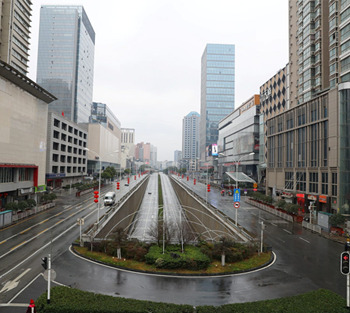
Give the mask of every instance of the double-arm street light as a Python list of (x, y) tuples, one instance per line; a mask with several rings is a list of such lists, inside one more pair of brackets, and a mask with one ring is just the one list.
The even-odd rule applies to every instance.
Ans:
[(236, 185), (235, 189), (238, 189), (238, 168), (239, 162), (243, 160), (244, 158), (248, 156), (256, 154), (253, 152), (249, 153), (251, 154), (245, 155), (239, 159), (236, 163)]
[(100, 157), (100, 155), (94, 151), (91, 150), (87, 148), (84, 148), (84, 150), (89, 151), (92, 153), (94, 153), (99, 159), (100, 166), (99, 167), (99, 197), (97, 213), (97, 225), (99, 221), (99, 214), (100, 206), (101, 194), (100, 189), (101, 191), (101, 171), (102, 171), (101, 167), (102, 158), (106, 157), (108, 155), (113, 155), (111, 154), (115, 153), (119, 152), (119, 150), (116, 150), (110, 153), (105, 154), (104, 156)]

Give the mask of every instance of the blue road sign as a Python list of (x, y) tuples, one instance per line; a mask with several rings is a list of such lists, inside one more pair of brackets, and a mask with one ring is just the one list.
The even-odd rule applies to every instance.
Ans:
[(240, 202), (240, 198), (241, 192), (240, 194), (240, 189), (234, 189), (234, 202)]

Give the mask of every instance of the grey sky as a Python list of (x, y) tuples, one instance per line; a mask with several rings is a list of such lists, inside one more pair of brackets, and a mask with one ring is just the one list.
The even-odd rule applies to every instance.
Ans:
[(158, 160), (173, 160), (175, 150), (182, 150), (182, 118), (191, 111), (200, 112), (200, 86), (201, 56), (207, 43), (235, 44), (236, 58), (236, 93), (235, 98), (236, 108), (254, 94), (259, 94), (259, 87), (288, 62), (288, 1), (278, 0), (214, 0), (187, 0), (167, 1), (169, 0), (105, 1), (80, 0), (80, 2), (60, 0), (36, 1), (33, 6), (32, 31), (29, 77), (36, 81), (36, 71), (40, 5), (83, 5), (96, 34), (94, 85), (93, 101), (105, 103), (109, 106), (125, 128), (136, 128), (136, 142), (149, 142), (158, 147)]

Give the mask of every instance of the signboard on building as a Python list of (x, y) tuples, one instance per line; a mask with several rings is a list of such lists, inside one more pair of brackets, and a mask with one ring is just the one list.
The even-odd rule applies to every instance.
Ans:
[(313, 195), (309, 195), (307, 196), (308, 200), (315, 201), (317, 200), (317, 196)]
[(207, 152), (207, 156), (218, 156), (218, 148), (217, 144), (211, 144), (206, 148)]
[(323, 195), (319, 195), (319, 202), (323, 203), (327, 203), (327, 196)]

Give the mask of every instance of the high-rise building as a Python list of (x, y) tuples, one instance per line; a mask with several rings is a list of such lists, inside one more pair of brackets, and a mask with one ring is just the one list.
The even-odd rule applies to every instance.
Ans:
[(86, 13), (82, 6), (41, 6), (38, 55), (37, 76), (37, 82), (46, 89), (55, 95), (59, 99), (51, 104), (49, 108), (60, 113), (72, 121), (79, 123), (85, 123), (89, 122), (92, 101), (93, 89), (95, 33)]
[(206, 147), (212, 144), (216, 144), (218, 139), (218, 129), (219, 121), (233, 111), (235, 107), (235, 46), (226, 44), (207, 44), (201, 59), (201, 104), (200, 139), (200, 156), (203, 161), (205, 158)]
[(174, 161), (176, 167), (177, 165), (182, 158), (182, 151), (176, 150), (174, 152)]
[(266, 129), (267, 145), (267, 192), (273, 195), (280, 195), (289, 201), (292, 200), (306, 210), (312, 205), (319, 211), (326, 211), (332, 213), (338, 212), (350, 214), (350, 198), (349, 194), (350, 184), (350, 165), (349, 161), (350, 149), (349, 141), (350, 123), (350, 47), (350, 0), (315, 1), (303, 0), (289, 0), (289, 55), (290, 95), (289, 100), (290, 108), (279, 115), (270, 117), (267, 121)]
[(31, 21), (32, 1), (30, 0), (4, 0), (0, 6), (0, 60), (1, 60), (11, 65), (14, 69), (19, 71), (23, 75), (27, 75), (28, 71), (29, 53), (29, 46)]
[(199, 160), (199, 142), (200, 120), (200, 115), (196, 112), (192, 111), (187, 115), (183, 118), (182, 137), (182, 159), (189, 160), (187, 168), (191, 171), (196, 170), (190, 166), (196, 164), (195, 160), (198, 158)]

